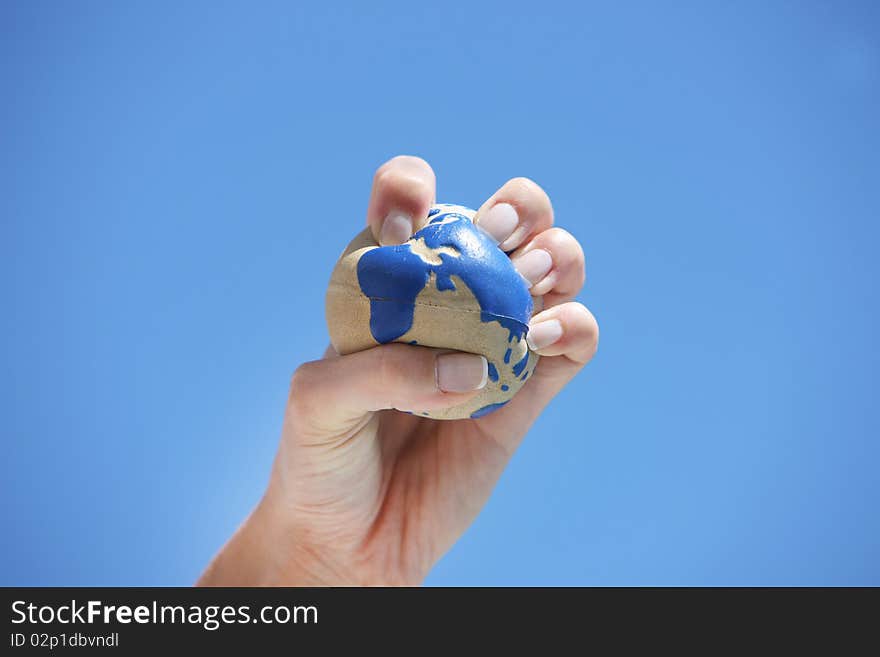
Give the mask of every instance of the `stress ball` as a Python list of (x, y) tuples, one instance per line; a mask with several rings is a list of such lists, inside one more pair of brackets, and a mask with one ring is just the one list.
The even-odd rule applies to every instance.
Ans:
[(528, 286), (493, 240), (473, 224), (474, 211), (458, 205), (438, 204), (429, 209), (428, 223), (401, 246), (379, 246), (368, 227), (352, 240), (334, 267), (326, 296), (326, 315), (332, 346), (342, 355), (393, 342), (483, 354), (488, 362), (488, 384), (469, 401), (446, 409), (427, 411), (413, 409), (414, 414), (437, 419), (479, 418), (505, 405), (522, 386), (538, 362), (538, 356), (529, 350), (526, 338), (533, 305)]

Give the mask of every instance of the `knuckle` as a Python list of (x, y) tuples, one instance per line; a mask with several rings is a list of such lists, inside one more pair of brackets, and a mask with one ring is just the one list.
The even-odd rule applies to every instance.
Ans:
[(559, 227), (553, 227), (548, 229), (541, 235), (541, 239), (546, 241), (549, 247), (567, 259), (573, 262), (579, 260), (584, 261), (584, 252), (579, 242), (571, 233), (564, 229)]
[(600, 332), (598, 323), (595, 317), (585, 306), (578, 304), (582, 310), (584, 317), (584, 325), (585, 341), (589, 347), (589, 352), (591, 357), (597, 350), (599, 342), (599, 336)]
[(575, 246), (579, 249), (580, 245), (576, 238), (567, 230), (561, 227), (555, 226), (546, 230), (545, 233), (552, 242), (557, 245), (566, 247)]
[(582, 304), (577, 302), (570, 302), (565, 308), (567, 321), (574, 327), (576, 327), (578, 333), (591, 342), (598, 340), (599, 328), (596, 318), (588, 308)]
[(563, 228), (553, 227), (541, 234), (538, 239), (540, 245), (546, 248), (550, 251), (557, 266), (565, 270), (567, 278), (579, 289), (583, 286), (586, 280), (585, 259), (583, 248), (575, 237)]
[(416, 156), (398, 155), (386, 162), (378, 168), (374, 176), (374, 181), (377, 185), (382, 184), (393, 184), (400, 180), (416, 180), (423, 183), (430, 183), (434, 178), (433, 170), (425, 160)]
[(586, 265), (584, 252), (580, 244), (574, 239), (574, 245), (575, 249), (573, 252), (574, 256), (573, 261), (576, 267), (577, 275), (576, 281), (578, 290), (586, 283)]
[(317, 377), (317, 363), (313, 361), (301, 364), (293, 373), (290, 380), (288, 402), (289, 406), (296, 410), (305, 411), (309, 409), (313, 406)]
[(418, 156), (408, 155), (399, 155), (392, 158), (387, 164), (389, 165), (421, 172), (432, 175), (433, 173), (431, 168), (427, 161)]
[(386, 164), (381, 167), (376, 173), (374, 177), (374, 188), (379, 192), (386, 191), (393, 183), (395, 172), (393, 168)]
[(524, 177), (517, 177), (508, 181), (504, 187), (505, 191), (520, 204), (533, 208), (540, 212), (552, 212), (552, 205), (549, 197), (542, 187), (530, 178)]
[(430, 182), (423, 177), (414, 172), (395, 168), (390, 168), (377, 174), (375, 181), (375, 188), (377, 193), (384, 196), (393, 196), (404, 201), (420, 203), (430, 196)]
[(585, 306), (576, 302), (570, 302), (565, 306), (563, 322), (571, 333), (571, 337), (569, 357), (583, 366), (590, 361), (597, 352), (599, 337), (599, 328), (594, 316)]
[(536, 182), (529, 178), (525, 177), (514, 177), (505, 184), (505, 188), (523, 195), (538, 195), (544, 193), (541, 187)]
[(376, 366), (376, 376), (377, 384), (387, 390), (393, 389), (401, 377), (401, 349), (402, 345), (396, 344), (388, 344), (377, 349), (378, 354)]
[(419, 346), (415, 346), (399, 343), (392, 343), (377, 347), (377, 359), (373, 365), (375, 369), (374, 384), (386, 392), (395, 403), (402, 401), (401, 395), (409, 400), (414, 396), (435, 385), (435, 350)]

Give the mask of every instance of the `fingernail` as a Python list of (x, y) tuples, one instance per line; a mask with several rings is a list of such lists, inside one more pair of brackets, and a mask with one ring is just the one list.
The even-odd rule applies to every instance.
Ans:
[(512, 234), (518, 223), (519, 219), (516, 211), (512, 205), (505, 203), (499, 203), (490, 208), (483, 216), (479, 217), (477, 225), (485, 231), (489, 236), (493, 238), (496, 244), (504, 241)]
[(563, 331), (561, 323), (555, 319), (551, 319), (531, 325), (527, 334), (527, 341), (531, 349), (535, 351), (545, 348), (555, 343), (562, 337)]
[(386, 217), (380, 230), (379, 241), (381, 245), (398, 245), (408, 240), (412, 233), (412, 220), (408, 215), (398, 212), (392, 212)]
[(553, 263), (550, 253), (542, 249), (533, 249), (513, 260), (512, 263), (517, 270), (528, 282), (530, 286), (534, 285), (546, 277), (552, 267)]
[(438, 388), (445, 392), (467, 392), (482, 389), (486, 385), (488, 377), (488, 366), (486, 358), (480, 355), (463, 353), (440, 354), (436, 360), (436, 377)]

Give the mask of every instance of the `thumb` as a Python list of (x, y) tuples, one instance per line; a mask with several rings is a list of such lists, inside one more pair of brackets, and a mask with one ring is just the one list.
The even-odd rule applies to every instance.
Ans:
[(481, 355), (394, 343), (375, 347), (361, 352), (305, 363), (298, 368), (291, 381), (288, 407), (299, 427), (329, 433), (342, 433), (362, 422), (365, 415), (382, 409), (415, 410), (431, 410), (453, 406), (469, 399), (486, 385), (488, 374), (486, 358)]

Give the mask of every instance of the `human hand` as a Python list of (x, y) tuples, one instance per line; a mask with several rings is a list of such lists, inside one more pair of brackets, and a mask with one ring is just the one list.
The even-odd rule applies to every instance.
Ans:
[[(393, 410), (449, 407), (471, 398), (486, 379), (486, 361), (481, 356), (401, 344), (388, 344), (340, 357), (330, 348), (323, 359), (301, 365), (293, 375), (280, 444), (266, 493), (254, 511), (214, 560), (198, 582), (204, 585), (329, 585), (418, 584), (479, 514), (509, 459), (539, 413), (595, 354), (599, 328), (590, 311), (572, 300), (584, 284), (584, 256), (579, 243), (567, 232), (554, 226), (550, 199), (536, 183), (519, 177), (506, 183), (480, 207), (474, 222), (495, 239), (531, 285), (531, 294), (543, 303), (543, 310), (533, 316), (528, 336), (529, 346), (543, 357), (522, 389), (502, 408), (479, 419), (431, 420)], [(435, 175), (427, 163), (419, 158), (402, 156), (390, 160), (376, 172), (367, 214), (368, 223), (380, 244), (399, 244), (424, 225), (435, 194)]]

